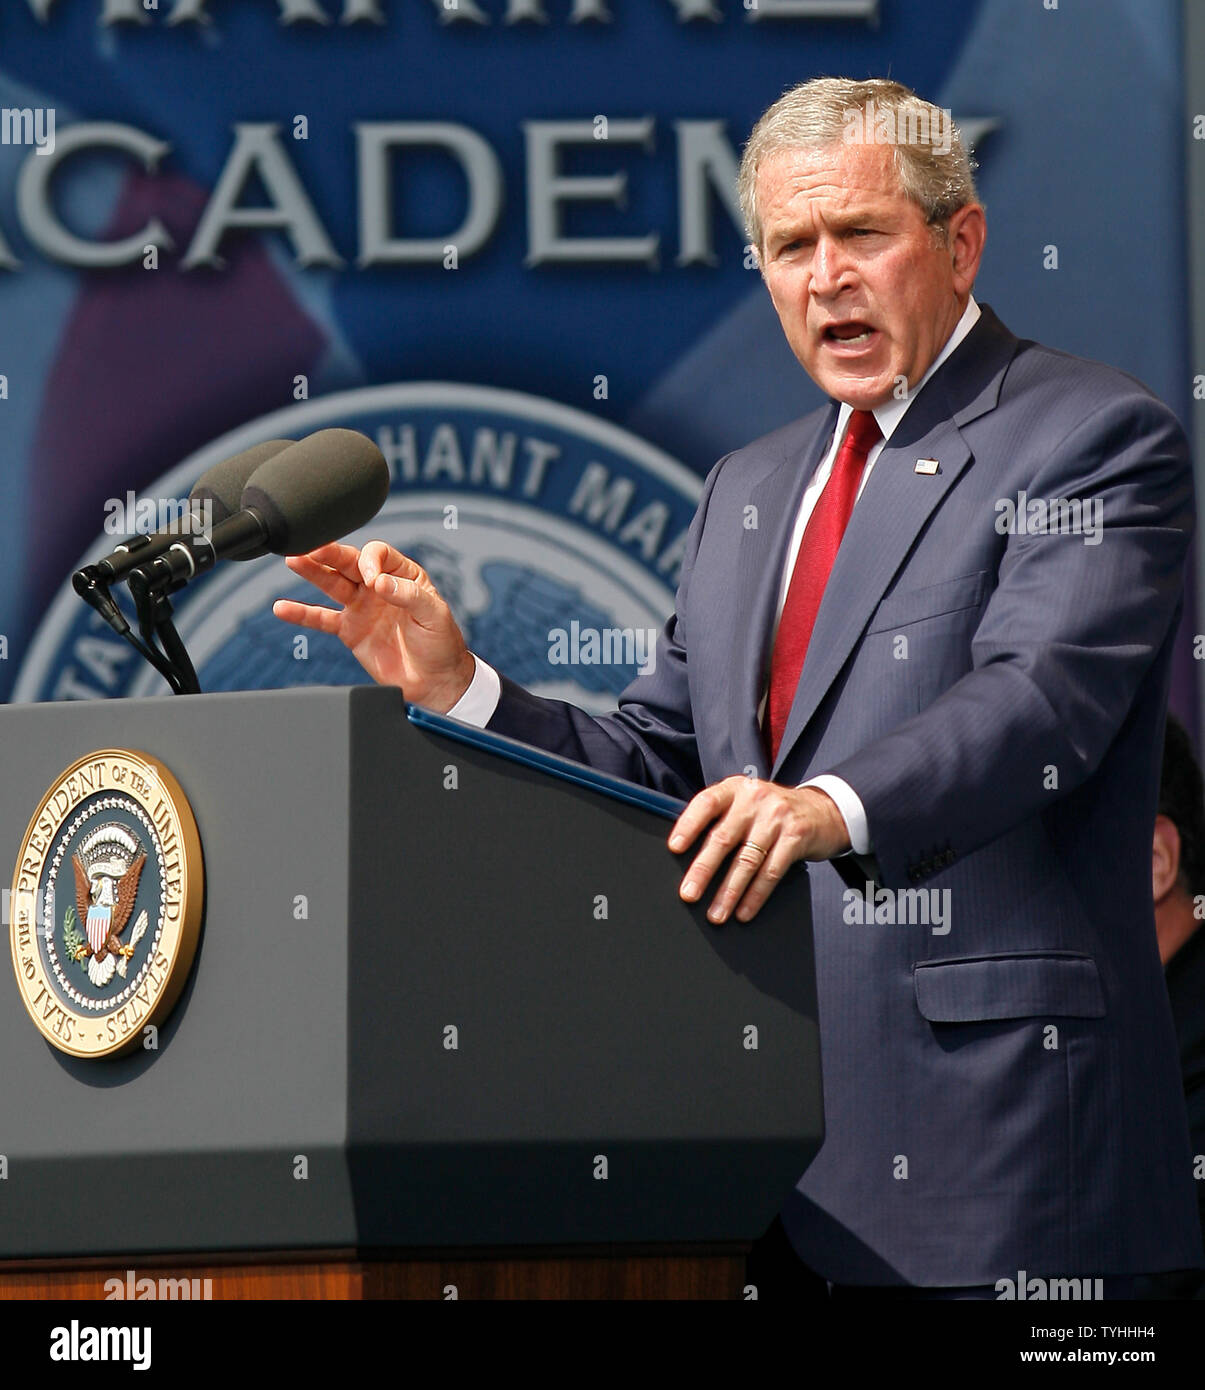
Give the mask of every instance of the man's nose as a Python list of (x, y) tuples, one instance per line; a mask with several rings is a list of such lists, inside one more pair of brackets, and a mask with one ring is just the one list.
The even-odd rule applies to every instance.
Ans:
[(841, 243), (835, 238), (822, 234), (818, 239), (813, 253), (811, 283), (812, 293), (819, 298), (831, 297), (852, 280), (852, 264)]

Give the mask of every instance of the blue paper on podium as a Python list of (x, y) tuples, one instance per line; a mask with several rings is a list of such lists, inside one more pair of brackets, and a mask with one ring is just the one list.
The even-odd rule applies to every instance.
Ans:
[(590, 767), (563, 756), (544, 751), (510, 737), (491, 732), (435, 712), (415, 704), (406, 703), (407, 716), (414, 724), (566, 780), (582, 785), (614, 798), (649, 810), (671, 820), (676, 820), (687, 805), (682, 800)]

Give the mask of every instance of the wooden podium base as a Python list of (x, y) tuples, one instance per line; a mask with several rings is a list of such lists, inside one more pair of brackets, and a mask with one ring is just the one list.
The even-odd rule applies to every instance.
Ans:
[(247, 1254), (107, 1257), (103, 1260), (0, 1262), (0, 1301), (38, 1299), (91, 1300), (142, 1298), (160, 1300), (365, 1300), (369, 1299), (586, 1300), (737, 1300), (743, 1296), (746, 1245), (664, 1250), (491, 1252), (414, 1254), (401, 1258), (375, 1258), (355, 1252), (294, 1252), (266, 1258), (262, 1252)]

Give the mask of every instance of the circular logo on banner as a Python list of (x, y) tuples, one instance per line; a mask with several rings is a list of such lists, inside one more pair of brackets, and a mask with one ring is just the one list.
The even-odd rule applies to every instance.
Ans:
[(191, 809), (175, 778), (160, 762), (139, 751), (105, 749), (81, 758), (56, 779), (32, 818), (19, 851), (11, 896), (10, 933), (14, 968), (25, 1006), (39, 1031), (56, 1048), (78, 1058), (114, 1056), (141, 1045), (146, 1026), (160, 1024), (172, 1008), (188, 976), (197, 945), (203, 906), (204, 881), (201, 845)]
[[(286, 408), (219, 439), (143, 492), (147, 515), (185, 496), (205, 469), (266, 439), (296, 438), (333, 425), (362, 430), (380, 446), (391, 468), (391, 492), (380, 514), (349, 542), (383, 539), (422, 565), (447, 599), (471, 647), (481, 658), (540, 695), (566, 699), (595, 713), (612, 707), (626, 684), (655, 663), (655, 637), (670, 612), (702, 479), (626, 430), (559, 403), (515, 392), (448, 383), (413, 383), (348, 391)], [(369, 677), (335, 638), (286, 626), (270, 613), (273, 598), (326, 601), (272, 556), (251, 562), (222, 564), (172, 597), (176, 621), (206, 692), (368, 682)], [(43, 700), (165, 694), (166, 684), (78, 598), (67, 583), (37, 633), (15, 687), (14, 700)], [(120, 537), (106, 535), (83, 560), (90, 564), (109, 552)]]

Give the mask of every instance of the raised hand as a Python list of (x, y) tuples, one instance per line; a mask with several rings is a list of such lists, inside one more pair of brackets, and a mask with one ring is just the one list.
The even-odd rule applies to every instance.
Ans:
[(383, 542), (373, 541), (360, 550), (345, 544), (331, 543), (305, 555), (287, 557), (286, 564), (296, 574), (313, 585), (340, 607), (277, 600), (272, 612), (281, 620), (337, 636), (377, 683), (399, 686), (408, 699), (443, 713), (452, 707), (468, 688), (476, 666), (448, 606), (420, 565)]

